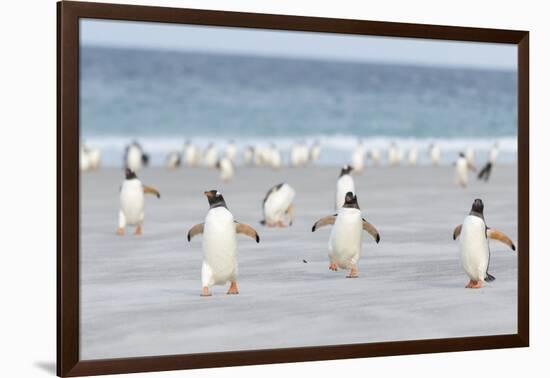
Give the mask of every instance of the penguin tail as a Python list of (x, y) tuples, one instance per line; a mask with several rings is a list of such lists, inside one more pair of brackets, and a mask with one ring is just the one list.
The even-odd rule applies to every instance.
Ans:
[(496, 280), (496, 277), (492, 276), (491, 274), (487, 273), (487, 275), (485, 279), (486, 282), (492, 282)]

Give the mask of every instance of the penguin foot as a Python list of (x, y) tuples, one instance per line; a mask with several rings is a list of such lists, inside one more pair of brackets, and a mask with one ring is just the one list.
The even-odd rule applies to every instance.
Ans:
[(124, 228), (118, 228), (116, 234), (120, 236), (123, 236), (124, 234)]
[(234, 295), (239, 294), (239, 293), (236, 281), (232, 281), (234, 282), (231, 282), (231, 285), (227, 293), (229, 295)]
[(210, 294), (208, 287), (203, 287), (201, 292), (200, 296), (205, 297), (211, 296), (211, 292)]
[(358, 278), (358, 274), (357, 269), (356, 267), (352, 267), (350, 271), (349, 275), (346, 276), (346, 278)]
[(138, 226), (137, 226), (135, 231), (134, 234), (135, 235), (142, 235), (142, 226), (140, 225)]
[(483, 284), (483, 282), (481, 279), (480, 281), (470, 280), (468, 284), (467, 283), (466, 288), (473, 288), (475, 289), (482, 288)]
[(335, 263), (331, 263), (329, 266), (329, 270), (336, 271), (338, 270), (337, 265)]

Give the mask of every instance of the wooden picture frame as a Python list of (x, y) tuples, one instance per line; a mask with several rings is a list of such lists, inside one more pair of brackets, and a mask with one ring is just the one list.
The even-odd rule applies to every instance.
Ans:
[[(58, 27), (57, 32), (57, 293), (57, 375), (62, 376), (75, 376), (185, 369), (337, 359), (475, 350), (497, 348), (525, 347), (529, 346), (529, 32), (520, 31), (354, 20), (245, 13), (64, 1), (57, 4)], [(263, 350), (225, 352), (101, 360), (81, 360), (79, 356), (79, 196), (80, 188), (79, 165), (79, 21), (83, 18), (156, 22), (169, 23), (339, 33), (361, 35), (517, 44), (518, 105), (518, 250), (518, 296), (517, 309), (518, 333), (505, 335), (387, 342)]]

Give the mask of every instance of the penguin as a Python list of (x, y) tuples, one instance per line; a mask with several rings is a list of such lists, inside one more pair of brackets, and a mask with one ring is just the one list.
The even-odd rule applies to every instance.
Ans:
[(473, 203), (469, 214), (462, 223), (455, 228), (453, 234), (453, 240), (460, 236), (460, 248), (462, 267), (470, 279), (465, 288), (481, 288), (484, 281), (489, 282), (494, 281), (495, 277), (489, 274), (490, 251), (489, 244), (489, 239), (497, 240), (505, 244), (515, 252), (516, 247), (509, 237), (497, 230), (487, 227), (484, 217), (484, 205), (482, 199), (475, 199)]
[(468, 171), (471, 170), (474, 172), (476, 171), (476, 168), (469, 162), (465, 156), (465, 154), (461, 152), (455, 164), (455, 168), (456, 180), (457, 184), (466, 189), (468, 182)]
[(209, 144), (204, 154), (204, 163), (206, 167), (211, 168), (215, 168), (218, 161), (218, 152), (215, 146), (211, 143), (212, 144)]
[(416, 147), (414, 146), (410, 148), (408, 155), (408, 162), (409, 166), (416, 166), (417, 164), (418, 156), (418, 152)]
[(345, 202), (346, 193), (350, 192), (355, 193), (355, 187), (354, 180), (350, 173), (356, 168), (348, 165), (346, 165), (340, 170), (340, 175), (337, 181), (336, 193), (335, 208), (336, 210), (343, 206)]
[(255, 153), (254, 151), (254, 147), (250, 146), (248, 146), (245, 150), (243, 154), (243, 158), (244, 164), (248, 166), (252, 165), (254, 161), (254, 157)]
[(314, 163), (315, 162), (318, 160), (320, 155), (321, 149), (319, 141), (315, 141), (311, 148), (310, 147), (309, 156), (309, 160)]
[(225, 157), (228, 159), (233, 163), (234, 163), (237, 155), (237, 148), (233, 140), (230, 140), (225, 150)]
[(210, 287), (214, 285), (223, 285), (229, 281), (230, 285), (227, 294), (239, 294), (237, 284), (238, 272), (237, 249), (237, 234), (244, 234), (260, 243), (260, 238), (257, 232), (251, 226), (237, 222), (228, 208), (222, 194), (216, 190), (204, 191), (210, 207), (204, 222), (194, 226), (188, 231), (187, 238), (189, 242), (198, 234), (203, 234), (202, 246), (203, 252), (203, 259), (201, 276), (202, 286), (201, 296), (210, 296)]
[(124, 162), (125, 168), (127, 168), (134, 172), (136, 172), (148, 165), (149, 159), (149, 155), (145, 153), (143, 149), (140, 144), (135, 141), (126, 147), (124, 157)]
[[(363, 171), (364, 167), (366, 152), (366, 150), (362, 142), (359, 142), (357, 146), (355, 148), (352, 154), (352, 157), (351, 162), (353, 166), (354, 172), (359, 173)], [(343, 197), (344, 193), (342, 195), (342, 200), (343, 202)]]
[(88, 170), (95, 170), (99, 169), (101, 162), (101, 151), (97, 148), (84, 145), (83, 147), (86, 154), (86, 158), (87, 160)]
[(298, 142), (292, 146), (290, 159), (292, 167), (300, 167), (304, 166), (308, 163), (309, 157), (309, 151), (307, 146), (302, 142)]
[(390, 166), (393, 167), (399, 166), (401, 158), (401, 153), (396, 143), (392, 142), (388, 150), (388, 161)]
[(296, 194), (294, 189), (287, 183), (281, 183), (269, 189), (262, 203), (264, 218), (260, 223), (269, 227), (286, 227), (285, 222), (285, 216), (288, 216), (288, 226), (292, 226), (294, 219), (294, 213), (293, 202)]
[(466, 158), (470, 164), (475, 165), (475, 149), (472, 147), (468, 147), (466, 150), (465, 154)]
[(182, 157), (180, 153), (176, 151), (175, 151), (168, 153), (166, 160), (166, 164), (167, 168), (174, 169), (180, 167), (181, 163)]
[(489, 152), (489, 162), (493, 165), (495, 165), (499, 152), (499, 145), (497, 141), (491, 148)]
[(271, 144), (269, 151), (269, 158), (270, 166), (274, 169), (280, 169), (282, 165), (282, 157), (280, 152), (276, 146), (275, 144)]
[(122, 184), (120, 192), (119, 226), (117, 232), (118, 235), (124, 235), (125, 229), (127, 225), (136, 225), (135, 235), (142, 235), (142, 226), (144, 219), (144, 194), (153, 194), (160, 198), (160, 193), (155, 189), (151, 187), (143, 185), (141, 181), (138, 178), (135, 172), (128, 168), (125, 171), (125, 179)]
[(380, 235), (376, 228), (362, 217), (356, 196), (351, 192), (347, 192), (345, 198), (345, 202), (335, 215), (323, 217), (312, 226), (312, 233), (321, 227), (327, 225), (334, 225), (330, 234), (328, 249), (329, 249), (329, 269), (336, 272), (338, 268), (351, 270), (346, 278), (354, 278), (358, 277), (358, 273), (357, 264), (361, 254), (363, 230), (367, 231), (374, 239), (378, 244), (380, 240)]
[(184, 147), (184, 152), (185, 162), (188, 167), (195, 167), (199, 165), (200, 163), (200, 152), (198, 147), (189, 141), (186, 141)]
[(431, 161), (433, 166), (439, 166), (440, 162), (441, 153), (439, 147), (434, 143), (432, 143), (429, 148), (429, 153)]
[(234, 167), (232, 162), (229, 158), (225, 157), (218, 161), (219, 162), (215, 165), (220, 171), (220, 178), (225, 182), (231, 181), (233, 179), (234, 175)]
[(373, 166), (378, 166), (380, 163), (380, 152), (378, 148), (373, 148), (370, 150), (370, 154), (369, 154), (373, 164)]
[(478, 175), (478, 179), (481, 180), (483, 180), (487, 182), (489, 180), (492, 169), (493, 164), (489, 161), (484, 166), (480, 171)]
[(85, 145), (81, 145), (80, 148), (79, 157), (79, 161), (80, 171), (83, 172), (87, 172), (91, 170), (92, 166), (89, 155), (88, 150)]

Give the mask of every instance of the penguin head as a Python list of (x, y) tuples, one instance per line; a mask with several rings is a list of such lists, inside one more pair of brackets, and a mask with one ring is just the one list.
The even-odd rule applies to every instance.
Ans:
[(357, 200), (357, 196), (352, 193), (354, 192), (347, 192), (345, 196), (345, 201), (343, 207), (348, 208), (354, 208), (359, 209), (358, 201)]
[(204, 193), (208, 200), (210, 207), (210, 208), (221, 207), (219, 206), (227, 207), (225, 203), (225, 201), (221, 193), (217, 190), (211, 190), (209, 191), (205, 191)]
[(353, 167), (349, 165), (344, 165), (346, 166), (342, 167), (340, 174), (340, 177), (344, 175), (349, 174), (353, 169)]
[(128, 180), (129, 180), (137, 178), (137, 177), (136, 173), (129, 168), (126, 168), (125, 173), (125, 179)]
[(484, 207), (483, 201), (480, 199), (475, 199), (472, 205), (471, 212), (472, 213), (477, 213), (483, 215)]

